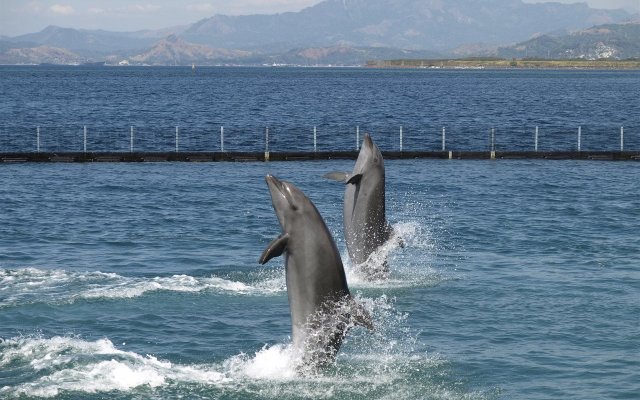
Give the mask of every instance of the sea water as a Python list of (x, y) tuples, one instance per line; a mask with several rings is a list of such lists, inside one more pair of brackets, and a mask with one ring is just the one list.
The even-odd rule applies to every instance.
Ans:
[[(0, 398), (80, 399), (251, 398), (422, 399), (637, 399), (640, 392), (640, 198), (639, 163), (627, 162), (516, 160), (387, 160), (387, 217), (406, 246), (391, 241), (377, 256), (389, 258), (390, 279), (368, 283), (348, 261), (342, 226), (343, 186), (321, 178), (328, 171), (351, 171), (354, 161), (315, 162), (254, 163), (0, 164)], [(619, 145), (619, 128), (624, 125), (626, 149), (640, 149), (639, 72), (593, 71), (426, 71), (346, 69), (166, 68), (0, 67), (0, 151), (36, 151), (36, 127), (40, 127), (41, 151), (82, 151), (83, 125), (87, 125), (88, 151), (129, 151), (132, 125), (135, 150), (175, 150), (175, 127), (179, 127), (180, 149), (218, 151), (220, 126), (225, 126), (225, 151), (254, 150), (264, 147), (264, 128), (270, 126), (271, 150), (311, 150), (313, 126), (318, 126), (318, 150), (353, 150), (358, 126), (386, 150), (397, 150), (399, 125), (403, 126), (405, 149), (440, 150), (442, 125), (447, 127), (447, 147), (456, 150), (487, 150), (489, 128), (496, 127), (497, 149), (531, 150), (535, 125), (540, 125), (540, 150), (576, 149), (577, 127), (582, 126), (582, 149), (615, 150)], [(351, 329), (333, 367), (303, 375), (293, 367), (290, 320), (282, 257), (259, 267), (259, 254), (280, 231), (264, 178), (268, 172), (297, 185), (310, 197), (324, 217), (343, 257), (351, 292), (373, 316), (376, 330)]]
[[(640, 218), (640, 165), (633, 163), (570, 161), (479, 161), (405, 160), (387, 162), (387, 216), (406, 245), (385, 248), (392, 274), (388, 281), (368, 282), (356, 273), (348, 261), (342, 228), (342, 185), (321, 178), (328, 171), (351, 169), (351, 161), (270, 163), (144, 164), (7, 164), (0, 166), (2, 210), (0, 217), (0, 398), (50, 397), (63, 399), (110, 398), (326, 398), (353, 399), (636, 398), (640, 392), (640, 287), (638, 222)], [(324, 217), (341, 251), (351, 291), (374, 316), (375, 331), (357, 328), (350, 331), (333, 367), (308, 375), (300, 375), (293, 366), (290, 351), (290, 322), (282, 258), (259, 267), (257, 259), (270, 240), (280, 233), (264, 178), (267, 172), (295, 183), (312, 199)]]
[(370, 132), (383, 150), (400, 150), (400, 128), (404, 151), (442, 151), (442, 131), (445, 127), (445, 148), (452, 151), (490, 150), (492, 128), (495, 150), (534, 151), (537, 126), (539, 151), (576, 150), (580, 130), (581, 150), (620, 150), (620, 127), (624, 129), (624, 147), (628, 150), (640, 150), (640, 71), (466, 70), (408, 70), (352, 68), (225, 68), (112, 67), (0, 66), (0, 152), (38, 150), (52, 152), (85, 150), (85, 126), (87, 151), (221, 151), (263, 151), (268, 127), (270, 151), (313, 151), (315, 126), (317, 151), (356, 150), (358, 133)]

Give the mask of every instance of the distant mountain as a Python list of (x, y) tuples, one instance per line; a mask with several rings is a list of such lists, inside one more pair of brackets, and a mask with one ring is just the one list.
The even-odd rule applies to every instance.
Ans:
[(115, 52), (139, 51), (143, 49), (147, 48), (160, 38), (166, 36), (172, 32), (168, 31), (163, 31), (161, 36), (154, 35), (154, 31), (124, 32), (112, 32), (100, 30), (88, 30), (57, 27), (58, 26), (50, 26), (37, 33), (28, 34), (6, 39), (4, 40), (11, 43), (30, 43), (37, 46), (43, 45), (54, 47), (65, 48), (75, 52), (81, 52), (92, 55), (106, 55)]
[(193, 64), (204, 65), (208, 65), (231, 61), (236, 62), (240, 62), (253, 54), (249, 52), (238, 50), (231, 50), (214, 48), (204, 45), (188, 43), (172, 34), (171, 36), (156, 43), (148, 50), (141, 54), (129, 58), (129, 62), (136, 64), (159, 65), (189, 65)]
[(260, 60), (262, 64), (280, 64), (310, 66), (321, 65), (351, 66), (358, 65), (363, 65), (370, 60), (404, 58), (434, 58), (443, 57), (440, 53), (429, 51), (421, 51), (401, 50), (392, 48), (374, 47), (358, 47), (342, 45), (336, 46), (302, 48), (298, 49), (294, 49), (284, 53), (279, 53), (261, 57)]
[[(631, 16), (623, 10), (598, 10), (590, 8), (585, 4), (528, 3), (518, 0), (327, 0), (301, 11), (270, 15), (216, 16), (199, 21), (191, 25), (132, 32), (115, 32), (66, 28), (50, 26), (39, 32), (0, 40), (0, 63), (39, 62), (52, 59), (64, 60), (68, 58), (50, 56), (43, 49), (64, 49), (83, 61), (106, 61), (111, 64), (124, 60), (139, 64), (172, 65), (235, 63), (249, 64), (274, 63), (311, 65), (324, 64), (352, 65), (361, 64), (370, 59), (409, 58), (432, 58), (444, 55), (468, 56), (478, 52), (496, 54), (498, 46), (527, 40), (542, 33), (585, 29), (590, 26), (629, 20)], [(518, 50), (503, 50), (515, 54)]]
[(578, 58), (589, 59), (599, 59), (603, 58), (614, 59), (640, 58), (640, 21), (621, 24), (605, 24), (563, 35), (543, 35), (527, 41), (508, 47), (503, 47), (498, 49), (497, 55), (506, 58), (535, 58), (574, 59)]
[[(205, 45), (189, 43), (173, 35), (156, 43), (152, 48), (145, 52), (127, 59), (129, 64), (140, 65), (189, 65), (193, 64), (202, 65), (237, 64), (268, 65), (278, 64), (311, 66), (316, 65), (361, 65), (372, 59), (412, 57), (438, 57), (438, 53), (422, 51), (407, 51), (385, 48), (369, 48), (345, 46), (338, 46), (294, 49), (283, 53), (265, 53), (215, 48)], [(109, 60), (109, 63), (115, 63), (120, 60)]]
[(273, 15), (217, 16), (199, 21), (184, 31), (180, 36), (190, 42), (221, 47), (268, 51), (284, 51), (297, 47), (310, 47), (343, 45), (413, 49), (444, 50), (475, 42), (499, 44), (512, 43), (528, 39), (535, 34), (553, 31), (582, 29), (595, 24), (618, 22), (630, 19), (630, 14), (623, 10), (598, 10), (590, 8), (584, 3), (573, 4), (541, 3), (529, 4), (519, 0), (327, 0), (298, 12)]
[(0, 64), (39, 64), (43, 63), (60, 64), (78, 64), (86, 61), (84, 58), (66, 49), (45, 46), (41, 46), (29, 48), (2, 48), (5, 46), (0, 46)]

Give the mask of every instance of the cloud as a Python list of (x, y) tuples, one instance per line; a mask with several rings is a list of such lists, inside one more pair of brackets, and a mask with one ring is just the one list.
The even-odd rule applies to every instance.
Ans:
[(201, 3), (197, 4), (191, 4), (187, 6), (187, 10), (189, 11), (202, 12), (212, 12), (216, 9), (214, 5), (209, 3)]
[(132, 12), (145, 13), (149, 13), (157, 11), (162, 8), (161, 6), (148, 3), (144, 4), (135, 4), (128, 6), (128, 10)]
[(75, 14), (75, 9), (70, 5), (54, 4), (48, 9), (55, 14), (64, 15), (70, 15)]

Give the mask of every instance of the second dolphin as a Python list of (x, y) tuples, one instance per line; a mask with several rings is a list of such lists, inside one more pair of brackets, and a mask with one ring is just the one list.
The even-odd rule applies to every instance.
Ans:
[(369, 134), (366, 134), (352, 173), (334, 172), (324, 175), (327, 178), (346, 183), (343, 214), (344, 232), (348, 253), (353, 264), (364, 272), (369, 279), (384, 279), (388, 277), (389, 271), (386, 260), (376, 263), (370, 262), (371, 255), (392, 236), (393, 230), (386, 220), (385, 203), (385, 170), (383, 157), (379, 149), (373, 142)]

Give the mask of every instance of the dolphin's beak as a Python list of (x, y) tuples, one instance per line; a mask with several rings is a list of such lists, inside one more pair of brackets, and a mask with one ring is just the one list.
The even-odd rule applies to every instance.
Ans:
[(281, 192), (282, 183), (279, 179), (269, 174), (267, 175), (266, 175), (265, 179), (270, 190), (271, 191), (273, 192), (274, 190), (278, 192)]
[(363, 143), (363, 147), (365, 147), (369, 149), (372, 149), (374, 145), (370, 135), (369, 134), (365, 134), (364, 140)]
[(277, 178), (269, 174), (265, 178), (266, 181), (271, 194), (272, 202), (274, 202), (274, 207), (279, 199), (285, 199), (285, 195), (284, 186), (282, 182)]
[(277, 178), (272, 175), (268, 174), (265, 178), (270, 191), (274, 208), (278, 208), (278, 203), (283, 200), (286, 200), (290, 207), (294, 209), (297, 209), (292, 199), (291, 193), (289, 188), (286, 182), (281, 181)]

